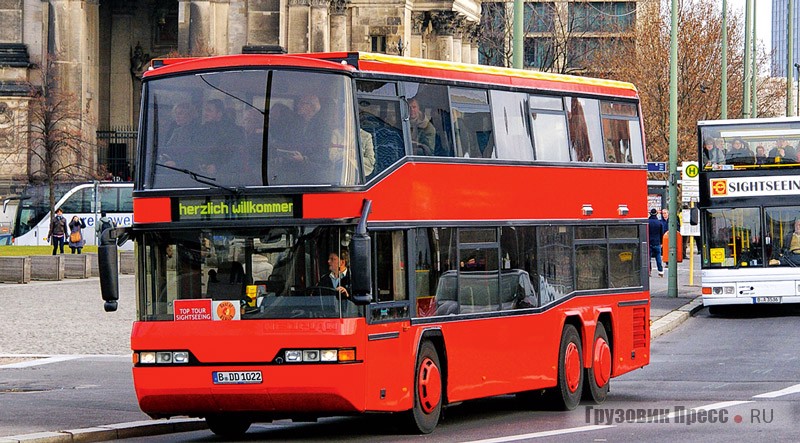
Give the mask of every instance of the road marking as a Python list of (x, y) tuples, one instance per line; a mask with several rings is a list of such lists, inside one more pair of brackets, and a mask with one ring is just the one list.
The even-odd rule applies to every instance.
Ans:
[(554, 436), (581, 432), (585, 432), (616, 427), (613, 425), (591, 425), (581, 427), (539, 432), (526, 434), (515, 435), (488, 439), (468, 441), (463, 443), (497, 443), (510, 442), (528, 439)]
[(97, 355), (85, 355), (81, 354), (69, 355), (41, 355), (19, 354), (0, 354), (0, 358), (18, 358), (33, 359), (25, 361), (4, 365), (0, 365), (0, 369), (15, 369), (26, 368), (43, 365), (85, 358), (121, 358), (130, 359), (130, 357), (126, 355), (107, 355), (103, 354)]
[(753, 396), (753, 398), (774, 398), (786, 395), (788, 395), (800, 392), (800, 383), (786, 388), (781, 390), (765, 393)]
[(753, 401), (729, 401), (727, 402), (720, 402), (707, 405), (683, 409), (683, 410), (673, 412), (662, 417), (669, 419), (674, 419), (681, 416), (691, 413), (691, 411), (704, 410), (713, 410), (727, 408), (740, 405), (749, 403), (753, 403)]

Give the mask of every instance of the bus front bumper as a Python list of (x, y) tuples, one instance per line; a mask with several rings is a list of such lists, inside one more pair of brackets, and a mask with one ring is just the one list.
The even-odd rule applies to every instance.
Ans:
[[(362, 363), (339, 364), (259, 366), (205, 366), (133, 367), (134, 384), (141, 410), (154, 418), (182, 415), (199, 416), (227, 412), (242, 412), (276, 418), (284, 418), (349, 414), (363, 412), (365, 402), (364, 367)], [(223, 384), (215, 380), (214, 372), (249, 374), (260, 372), (260, 382), (236, 383)]]

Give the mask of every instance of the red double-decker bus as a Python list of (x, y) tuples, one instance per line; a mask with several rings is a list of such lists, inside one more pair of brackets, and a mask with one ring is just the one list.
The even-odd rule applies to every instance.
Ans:
[[(612, 378), (649, 363), (649, 304), (646, 237), (646, 171), (638, 94), (633, 86), (623, 82), (361, 53), (237, 55), (168, 62), (145, 73), (132, 227), (106, 231), (104, 241), (132, 238), (136, 244), (137, 318), (132, 331), (134, 385), (142, 411), (153, 417), (203, 416), (213, 432), (226, 436), (241, 434), (254, 422), (376, 412), (394, 413), (412, 432), (429, 433), (436, 427), (443, 407), (471, 399), (514, 393), (534, 403), (543, 399), (564, 409), (574, 409), (581, 399), (604, 402)], [(115, 244), (101, 246), (102, 286), (107, 311), (116, 309)]]

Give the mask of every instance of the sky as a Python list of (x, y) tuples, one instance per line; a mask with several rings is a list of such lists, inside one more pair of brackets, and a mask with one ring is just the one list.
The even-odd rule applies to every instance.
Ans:
[[(756, 32), (758, 40), (764, 45), (768, 52), (771, 50), (771, 36), (772, 0), (754, 0), (756, 5)], [(735, 10), (744, 20), (744, 11), (746, 0), (727, 0), (728, 7), (732, 14)], [(795, 4), (800, 3), (796, 1)], [(719, 2), (721, 6), (721, 0)]]

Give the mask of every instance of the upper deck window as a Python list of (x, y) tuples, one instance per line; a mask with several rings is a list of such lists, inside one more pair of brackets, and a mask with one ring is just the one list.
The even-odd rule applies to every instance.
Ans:
[(738, 170), (742, 169), (794, 167), (798, 166), (798, 146), (800, 146), (800, 121), (778, 121), (766, 123), (761, 122), (724, 124), (704, 126), (700, 127), (700, 157), (704, 170)]
[(644, 164), (644, 159), (642, 141), (639, 122), (637, 116), (637, 108), (633, 105), (628, 103), (608, 102), (601, 102), (601, 108), (604, 143), (606, 161), (610, 163), (621, 163)]
[(530, 115), (534, 138), (534, 144), (537, 160), (570, 162), (570, 154), (568, 149), (567, 120), (562, 98), (558, 97), (531, 96), (530, 103)]
[(460, 88), (450, 88), (451, 108), (455, 143), (458, 156), (473, 158), (494, 158), (494, 140), (492, 132), (492, 125), (487, 92), (487, 90)]
[(493, 121), (495, 130), (496, 146), (496, 158), (503, 159), (523, 160), (528, 161), (533, 160), (533, 151), (527, 117), (525, 112), (526, 106), (527, 94), (501, 91), (490, 91)]
[(361, 182), (352, 88), (349, 77), (337, 74), (296, 71), (240, 70), (202, 73), (157, 79), (148, 82), (144, 123), (144, 188), (172, 188), (235, 187), (281, 185), (351, 185)]

